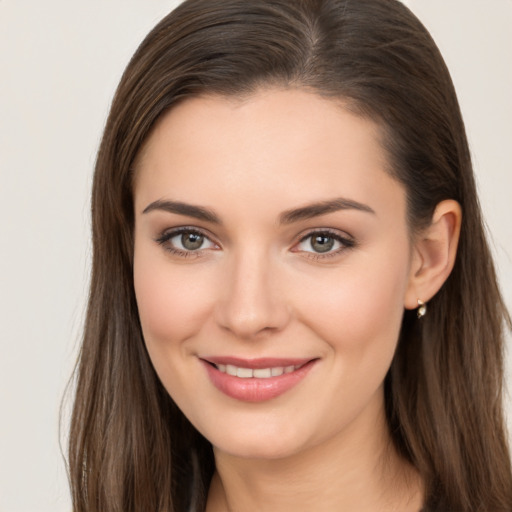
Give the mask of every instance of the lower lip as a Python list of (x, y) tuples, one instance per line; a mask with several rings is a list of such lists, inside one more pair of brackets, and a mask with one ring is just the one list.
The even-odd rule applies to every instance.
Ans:
[(292, 388), (304, 379), (317, 360), (312, 360), (293, 372), (274, 377), (266, 378), (242, 378), (223, 373), (206, 361), (202, 361), (214, 386), (226, 395), (237, 400), (248, 402), (263, 402), (277, 397), (283, 394)]

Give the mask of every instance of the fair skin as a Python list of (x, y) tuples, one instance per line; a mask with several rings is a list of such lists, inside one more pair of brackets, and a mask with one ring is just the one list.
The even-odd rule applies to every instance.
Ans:
[[(427, 302), (442, 285), (452, 268), (460, 222), (460, 209), (453, 200), (438, 204), (431, 227), (414, 237), (406, 222), (406, 196), (403, 187), (385, 171), (387, 161), (376, 124), (348, 112), (340, 104), (301, 90), (266, 89), (245, 98), (201, 97), (184, 101), (161, 119), (136, 162), (134, 282), (142, 328), (148, 351), (159, 378), (181, 410), (214, 447), (216, 470), (209, 494), (207, 512), (244, 511), (418, 511), (422, 503), (422, 483), (414, 469), (394, 452), (384, 416), (383, 382), (395, 350), (404, 309), (416, 308), (418, 297)], [(237, 375), (228, 375), (228, 363)]]

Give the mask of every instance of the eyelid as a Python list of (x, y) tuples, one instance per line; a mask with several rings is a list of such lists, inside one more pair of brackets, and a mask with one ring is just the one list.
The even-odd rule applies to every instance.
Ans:
[[(331, 228), (314, 228), (302, 233), (298, 236), (291, 249), (291, 252), (301, 253), (306, 257), (317, 260), (336, 256), (355, 247), (356, 243), (354, 237), (346, 232)], [(209, 250), (219, 250), (221, 246), (210, 233), (207, 229), (191, 226), (179, 226), (171, 228), (166, 228), (155, 238), (155, 242), (162, 246), (165, 250), (179, 257), (199, 257)], [(201, 248), (194, 250), (181, 249), (168, 243), (173, 238), (184, 233), (198, 234), (208, 240), (214, 247)], [(342, 246), (334, 250), (329, 250), (324, 253), (299, 249), (298, 246), (309, 238), (316, 235), (325, 235), (336, 241)]]
[[(292, 252), (301, 253), (306, 257), (311, 258), (316, 260), (336, 256), (355, 247), (356, 245), (356, 241), (353, 236), (345, 232), (330, 228), (316, 228), (310, 230), (307, 232), (300, 235), (298, 239), (294, 244), (292, 248)], [(326, 235), (332, 238), (342, 245), (337, 249), (323, 253), (311, 251), (307, 251), (298, 249), (298, 245), (315, 235)]]
[[(162, 246), (164, 249), (172, 254), (183, 257), (198, 257), (204, 254), (205, 251), (220, 248), (220, 244), (214, 240), (214, 237), (206, 230), (192, 226), (177, 226), (179, 227), (168, 228), (164, 230), (155, 238), (155, 242)], [(202, 249), (192, 250), (186, 250), (171, 246), (168, 242), (173, 238), (185, 233), (190, 233), (200, 235), (209, 241), (214, 247), (210, 247)]]

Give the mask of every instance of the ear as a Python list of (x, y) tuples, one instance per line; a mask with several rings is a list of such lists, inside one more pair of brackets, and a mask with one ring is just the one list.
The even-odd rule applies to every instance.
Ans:
[(428, 302), (439, 290), (447, 279), (453, 268), (457, 251), (462, 215), (460, 204), (453, 200), (445, 200), (438, 204), (433, 215), (431, 224), (418, 235), (414, 243), (408, 285), (405, 298), (405, 309), (414, 309), (418, 307), (418, 300)]

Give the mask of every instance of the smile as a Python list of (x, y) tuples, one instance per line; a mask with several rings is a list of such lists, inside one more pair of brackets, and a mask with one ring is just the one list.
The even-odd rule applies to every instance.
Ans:
[(211, 382), (219, 391), (231, 398), (247, 402), (261, 402), (275, 398), (287, 392), (304, 380), (318, 359), (293, 359), (281, 360), (273, 359), (243, 360), (232, 358), (210, 358), (201, 360)]
[(303, 365), (276, 366), (278, 367), (260, 368), (256, 369), (240, 367), (228, 364), (227, 365), (221, 364), (216, 365), (216, 367), (221, 373), (225, 373), (229, 375), (241, 378), (257, 378), (266, 379), (283, 375), (299, 369)]

